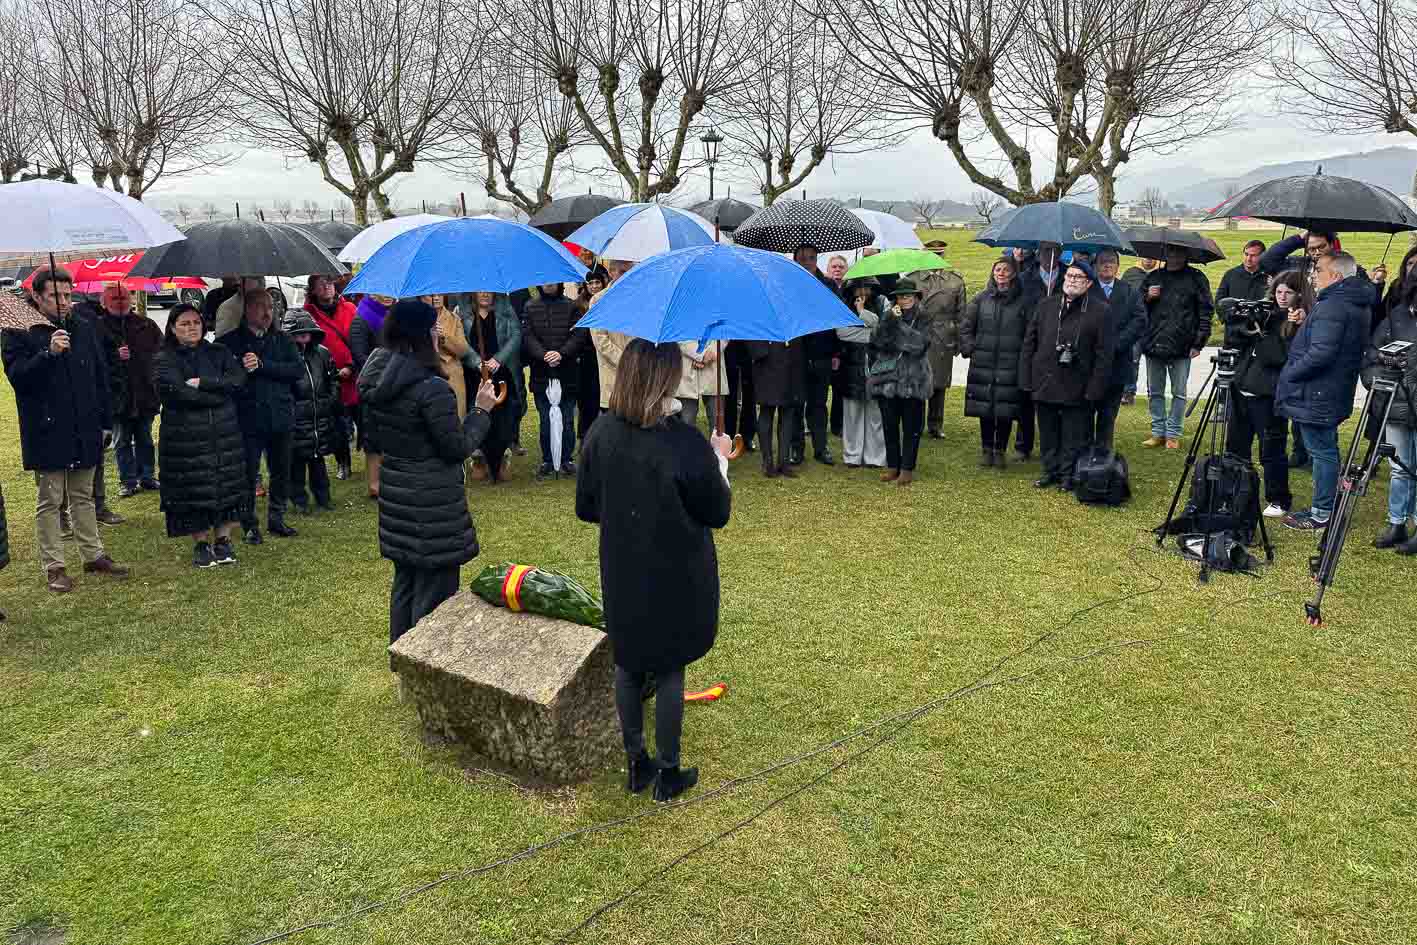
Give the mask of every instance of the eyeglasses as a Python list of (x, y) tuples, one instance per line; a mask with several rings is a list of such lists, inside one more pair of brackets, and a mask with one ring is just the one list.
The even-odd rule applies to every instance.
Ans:
[(1064, 275), (1064, 281), (1076, 281), (1074, 282), (1088, 281), (1088, 277), (1084, 274), (1080, 273), (1069, 272)]

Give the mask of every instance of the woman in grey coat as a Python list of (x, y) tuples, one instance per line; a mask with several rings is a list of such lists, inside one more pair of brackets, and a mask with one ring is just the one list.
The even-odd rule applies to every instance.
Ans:
[(892, 293), (895, 303), (872, 331), (869, 346), (871, 362), (868, 372), (868, 389), (879, 405), (885, 431), (887, 467), (882, 473), (881, 480), (907, 486), (913, 481), (920, 439), (924, 426), (926, 402), (933, 392), (932, 372), (927, 353), (931, 343), (925, 322), (917, 309), (921, 298), (916, 285), (911, 279), (900, 279)]
[(868, 392), (869, 343), (871, 336), (889, 302), (880, 292), (880, 282), (872, 276), (847, 283), (848, 302), (862, 324), (836, 329), (837, 336), (843, 343), (843, 361), (841, 373), (843, 384), (843, 425), (844, 463), (849, 468), (869, 467), (881, 468), (886, 462), (885, 438), (879, 405)]

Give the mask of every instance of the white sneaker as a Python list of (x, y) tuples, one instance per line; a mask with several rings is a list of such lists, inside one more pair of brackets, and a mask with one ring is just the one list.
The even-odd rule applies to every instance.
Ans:
[(1271, 503), (1266, 506), (1262, 513), (1264, 517), (1273, 518), (1281, 518), (1287, 514), (1287, 511), (1275, 503)]

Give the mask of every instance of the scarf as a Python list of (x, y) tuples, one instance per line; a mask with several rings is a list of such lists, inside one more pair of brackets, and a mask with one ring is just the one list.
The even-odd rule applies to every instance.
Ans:
[(366, 296), (360, 301), (355, 314), (369, 324), (376, 337), (381, 333), (383, 322), (389, 310), (371, 296)]
[(333, 319), (338, 309), (340, 301), (340, 297), (336, 296), (331, 302), (328, 307), (320, 302), (318, 299), (312, 296), (310, 300), (316, 308), (329, 318)]

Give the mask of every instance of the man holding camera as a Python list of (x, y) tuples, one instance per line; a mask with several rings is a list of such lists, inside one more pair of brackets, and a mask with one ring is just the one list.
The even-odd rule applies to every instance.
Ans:
[[(1177, 247), (1167, 247), (1165, 267), (1149, 273), (1143, 283), (1143, 293), (1149, 315), (1149, 332), (1141, 347), (1146, 357), (1151, 426), (1151, 436), (1141, 444), (1148, 449), (1164, 445), (1168, 449), (1179, 449), (1185, 414), (1190, 363), (1208, 343), (1213, 307), (1209, 283), (1204, 274), (1190, 265), (1186, 251)], [(1171, 391), (1170, 410), (1166, 409), (1166, 388), (1169, 380)]]
[(1252, 456), (1252, 444), (1257, 436), (1267, 504), (1263, 514), (1269, 518), (1287, 515), (1292, 505), (1292, 495), (1289, 489), (1287, 443), (1288, 421), (1275, 411), (1275, 392), (1281, 372), (1287, 362), (1289, 345), (1286, 336), (1287, 313), (1277, 305), (1225, 296), (1219, 304), (1225, 327), (1224, 347), (1238, 351), (1236, 370), (1229, 401), (1229, 420), (1226, 435), (1226, 451), (1249, 462)]
[(1074, 465), (1089, 437), (1093, 409), (1092, 404), (1103, 399), (1113, 367), (1113, 341), (1107, 333), (1108, 301), (1092, 291), (1097, 280), (1090, 264), (1075, 258), (1062, 275), (1062, 294), (1045, 297), (1026, 331), (1020, 358), (1020, 387), (1031, 393), (1036, 411), (1044, 473), (1034, 484), (1038, 489), (1056, 485), (1071, 490)]
[(1290, 514), (1282, 522), (1288, 528), (1314, 531), (1326, 526), (1334, 507), (1339, 472), (1338, 427), (1352, 412), (1358, 377), (1367, 341), (1373, 285), (1359, 274), (1357, 263), (1350, 254), (1342, 253), (1318, 257), (1311, 277), (1317, 300), (1295, 335), (1276, 387), (1276, 411), (1294, 421), (1313, 461), (1314, 490), (1311, 509)]
[(98, 536), (93, 477), (112, 434), (107, 361), (94, 328), (88, 321), (72, 317), (72, 276), (45, 268), (34, 274), (32, 304), (14, 303), (0, 317), (4, 370), (16, 394), (24, 469), (34, 471), (37, 489), (36, 536), (49, 591), (67, 594), (74, 586), (66, 568), (59, 513), (67, 500), (71, 511), (73, 532), (84, 561), (83, 572), (126, 579), (129, 570), (114, 563), (105, 551)]

